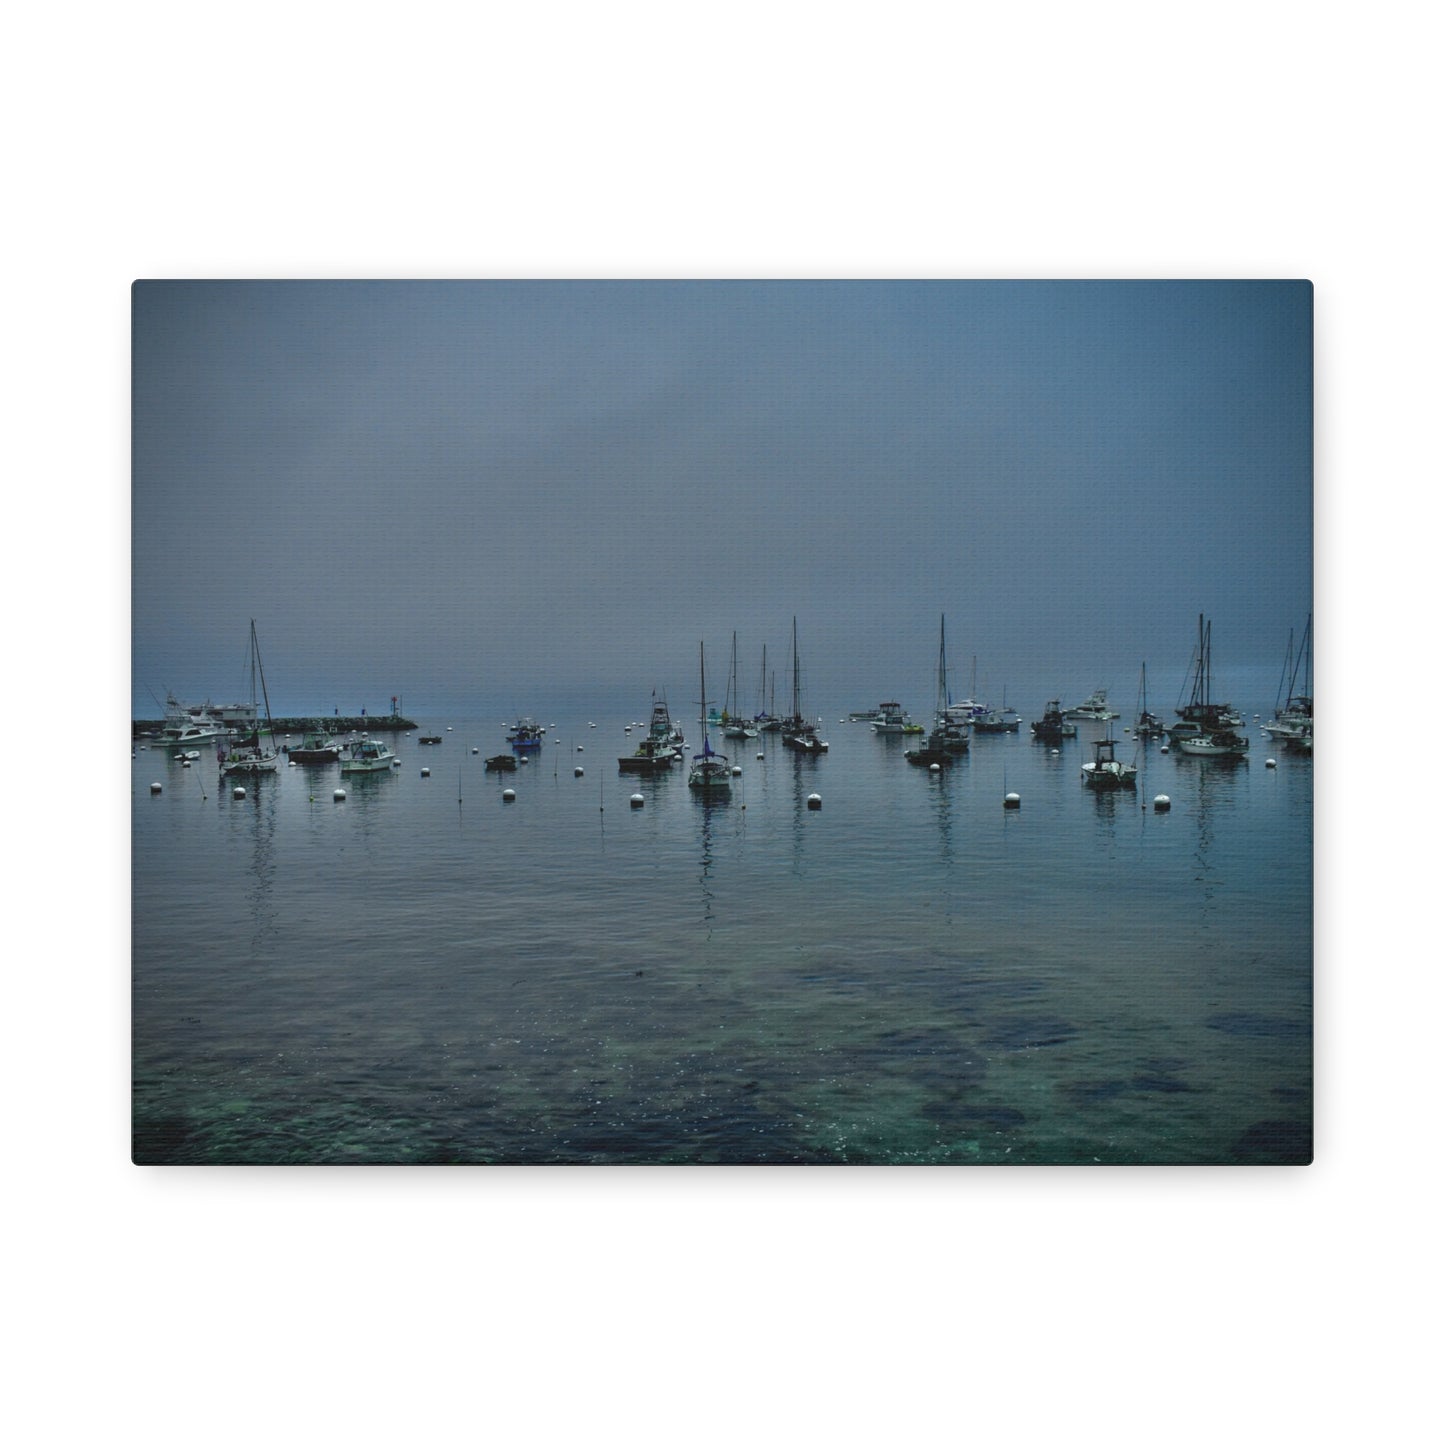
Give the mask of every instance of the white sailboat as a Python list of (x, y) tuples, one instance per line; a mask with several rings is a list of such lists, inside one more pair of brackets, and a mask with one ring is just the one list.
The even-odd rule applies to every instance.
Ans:
[(259, 671), (263, 699), (265, 703), (266, 731), (263, 735), (258, 722), (249, 737), (241, 740), (235, 748), (229, 749), (224, 745), (218, 745), (217, 754), (221, 776), (257, 775), (276, 771), (279, 760), (274, 738), (272, 722), (254, 619), (250, 623), (250, 658), (252, 705), (254, 709), (257, 675)]
[(707, 710), (704, 649), (700, 641), (700, 722), (703, 739), (703, 750), (694, 756), (688, 779), (689, 787), (705, 798), (725, 799), (730, 795), (731, 779), (726, 756), (712, 751), (707, 732)]

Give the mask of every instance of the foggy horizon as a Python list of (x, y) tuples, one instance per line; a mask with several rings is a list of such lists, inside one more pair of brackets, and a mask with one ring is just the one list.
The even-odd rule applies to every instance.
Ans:
[(698, 641), (706, 643), (709, 697), (722, 700), (735, 630), (741, 698), (752, 709), (764, 644), (782, 703), (796, 615), (805, 711), (866, 706), (895, 695), (917, 715), (932, 707), (940, 614), (945, 615), (951, 692), (1008, 701), (1027, 717), (1050, 696), (1076, 702), (1100, 684), (1126, 713), (1147, 662), (1151, 705), (1172, 707), (1203, 615), (1212, 622), (1215, 678), (1241, 702), (1272, 701), (1291, 629), (1297, 641), (1312, 609), (1312, 290), (1303, 282), (149, 282), (133, 288), (132, 716), (159, 717), (167, 688), (189, 703), (247, 698), (249, 623), (255, 617), (274, 714), (384, 713), (397, 694), (409, 716), (500, 715), (613, 698), (640, 717), (654, 688), (685, 718), (696, 703)]

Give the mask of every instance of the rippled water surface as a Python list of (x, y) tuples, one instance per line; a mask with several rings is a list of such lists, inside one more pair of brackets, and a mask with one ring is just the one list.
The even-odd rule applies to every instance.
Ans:
[(398, 736), (393, 773), (341, 781), (337, 766), (284, 768), (235, 799), (208, 751), (188, 770), (155, 749), (138, 750), (132, 766), (134, 1155), (138, 1162), (215, 1163), (1252, 1163), (1303, 1162), (1311, 1156), (1312, 764), (1255, 734), (1248, 762), (1233, 764), (1140, 748), (1138, 793), (1096, 794), (1080, 785), (1087, 740), (1046, 748), (1022, 734), (975, 737), (970, 755), (939, 776), (905, 764), (903, 740), (875, 736), (864, 723), (828, 723), (829, 754), (799, 759), (771, 736), (720, 745), (743, 770), (729, 803), (705, 804), (688, 792), (685, 766), (657, 779), (618, 775), (617, 757), (635, 746), (621, 718), (561, 718), (544, 753), (512, 775), (484, 774), (483, 757), (505, 749), (503, 718), (453, 719), (440, 747)]

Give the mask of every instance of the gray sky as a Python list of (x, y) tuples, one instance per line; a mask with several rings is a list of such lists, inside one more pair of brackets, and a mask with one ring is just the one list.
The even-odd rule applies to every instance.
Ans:
[(1152, 704), (1172, 706), (1202, 612), (1212, 619), (1216, 670), (1234, 694), (1272, 701), (1287, 636), (1312, 609), (1312, 290), (1307, 282), (775, 282), (156, 282), (137, 283), (133, 295), (133, 714), (153, 717), (168, 686), (188, 700), (244, 696), (248, 619), (256, 618), (274, 712), (381, 711), (399, 693), (410, 715), (509, 713), (615, 699), (640, 711), (656, 686), (684, 713), (695, 699), (697, 642), (709, 648), (709, 693), (721, 698), (733, 630), (748, 702), (766, 645), (782, 702), (791, 618), (797, 617), (807, 703), (828, 710), (896, 695), (920, 713), (931, 704), (940, 614), (946, 614), (954, 695), (967, 692), (974, 657), (980, 691), (1030, 710), (1106, 682), (1116, 703), (1133, 703), (1141, 660), (1149, 662)]

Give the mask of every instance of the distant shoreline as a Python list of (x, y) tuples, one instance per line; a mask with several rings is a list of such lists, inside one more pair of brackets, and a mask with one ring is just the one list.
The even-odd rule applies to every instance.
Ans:
[[(404, 717), (387, 714), (382, 716), (287, 717), (275, 718), (272, 723), (272, 732), (307, 732), (318, 723), (332, 733), (345, 733), (355, 731), (402, 732), (415, 730), (418, 725), (413, 721)], [(164, 730), (165, 720), (133, 720), (132, 726), (133, 736), (137, 737)]]

